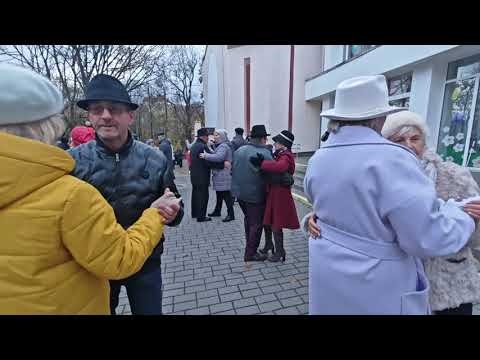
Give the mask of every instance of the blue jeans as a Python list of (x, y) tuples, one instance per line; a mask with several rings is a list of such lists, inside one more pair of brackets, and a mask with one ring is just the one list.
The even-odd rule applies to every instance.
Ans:
[(128, 278), (120, 280), (110, 280), (110, 300), (111, 314), (116, 315), (115, 310), (119, 302), (119, 294), (122, 285), (126, 287), (128, 298), (133, 315), (162, 315), (162, 281), (160, 259), (148, 259), (140, 271)]

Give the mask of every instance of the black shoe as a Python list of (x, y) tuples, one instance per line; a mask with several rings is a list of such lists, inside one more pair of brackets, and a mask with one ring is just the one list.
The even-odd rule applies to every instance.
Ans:
[(235, 220), (234, 216), (227, 215), (222, 221), (223, 222), (229, 222)]
[(214, 212), (208, 214), (208, 216), (213, 217), (220, 217), (221, 215), (221, 213), (219, 212), (214, 211)]
[(205, 222), (213, 220), (209, 217), (205, 217), (203, 218), (199, 218), (198, 217), (197, 222)]
[(244, 260), (245, 262), (256, 261), (264, 261), (268, 258), (266, 257), (268, 256), (264, 255), (257, 253), (256, 253), (252, 256), (244, 256)]
[(285, 252), (281, 253), (278, 251), (268, 258), (268, 261), (273, 262), (278, 262), (280, 261), (285, 262)]

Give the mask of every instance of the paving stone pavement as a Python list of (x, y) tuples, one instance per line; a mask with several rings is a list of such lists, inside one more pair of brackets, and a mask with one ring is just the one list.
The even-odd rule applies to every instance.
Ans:
[[(164, 252), (162, 258), (163, 300), (163, 312), (167, 315), (252, 315), (261, 314), (294, 315), (308, 314), (308, 242), (299, 230), (284, 230), (286, 258), (285, 263), (257, 262), (246, 263), (243, 261), (245, 242), (243, 215), (239, 206), (235, 204), (235, 221), (224, 223), (220, 220), (227, 215), (225, 205), (223, 205), (221, 218), (215, 217), (211, 222), (199, 223), (190, 218), (191, 185), (187, 167), (175, 170), (176, 182), (185, 204), (185, 216), (181, 224), (175, 228), (166, 227), (165, 234)], [(117, 314), (130, 315), (131, 311), (125, 288), (122, 287)], [(210, 189), (208, 212), (212, 211), (215, 203), (216, 193)], [(297, 210), (299, 219), (310, 210), (303, 205), (297, 202)], [(265, 238), (262, 234), (262, 247)]]

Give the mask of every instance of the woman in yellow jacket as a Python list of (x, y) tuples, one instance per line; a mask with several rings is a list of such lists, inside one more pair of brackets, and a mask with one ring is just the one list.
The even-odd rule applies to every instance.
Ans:
[(120, 279), (130, 276), (139, 270), (161, 238), (164, 223), (172, 220), (179, 208), (177, 199), (169, 192), (154, 202), (136, 223), (126, 230), (117, 224), (113, 209), (93, 186), (69, 175), (76, 164), (69, 154), (53, 145), (63, 132), (65, 127), (61, 114), (64, 105), (61, 93), (49, 80), (29, 70), (10, 65), (1, 64), (0, 72), (0, 314), (110, 314), (109, 299), (109, 279)]

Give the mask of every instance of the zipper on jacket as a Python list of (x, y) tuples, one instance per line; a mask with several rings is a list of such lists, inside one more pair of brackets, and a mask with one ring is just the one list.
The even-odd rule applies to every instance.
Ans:
[(117, 164), (120, 160), (119, 155), (118, 153), (117, 153), (115, 153), (115, 160)]

